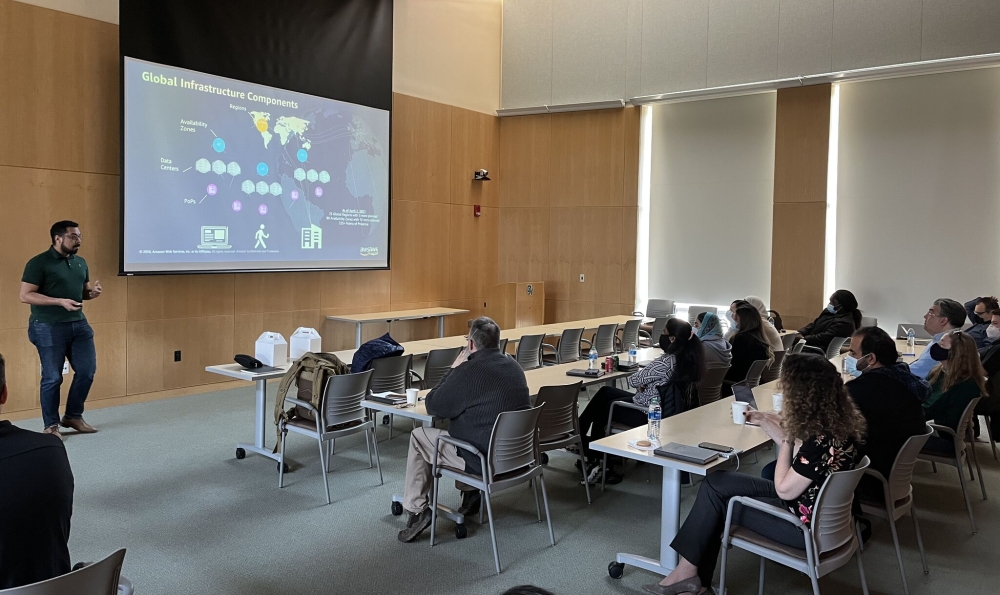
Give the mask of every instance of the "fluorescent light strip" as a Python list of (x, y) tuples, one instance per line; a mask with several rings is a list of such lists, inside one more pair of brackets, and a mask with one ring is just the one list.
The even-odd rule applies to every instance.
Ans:
[(508, 108), (496, 110), (498, 117), (529, 115), (552, 113), (558, 113), (580, 111), (589, 111), (594, 110), (624, 108), (626, 102), (622, 99), (616, 99), (614, 100), (571, 104), (549, 105), (515, 108)]
[(836, 290), (837, 215), (838, 201), (838, 177), (840, 84), (833, 84), (831, 92), (829, 142), (828, 157), (825, 246), (824, 275), (824, 299)]
[(648, 299), (649, 285), (648, 273), (650, 248), (649, 243), (651, 150), (653, 110), (651, 106), (640, 106), (640, 113), (639, 180), (638, 187), (639, 191), (637, 217), (636, 273), (635, 286), (635, 302), (633, 310), (640, 311), (645, 311)]

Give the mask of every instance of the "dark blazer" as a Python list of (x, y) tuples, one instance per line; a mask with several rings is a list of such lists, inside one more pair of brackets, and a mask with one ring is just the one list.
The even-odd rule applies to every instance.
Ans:
[(866, 439), (859, 452), (859, 456), (867, 455), (871, 462), (871, 468), (878, 471), (888, 479), (894, 461), (906, 440), (925, 431), (926, 425), (921, 399), (909, 386), (894, 376), (877, 370), (865, 371), (861, 376), (846, 383), (845, 387), (867, 421)]
[(753, 362), (769, 358), (768, 345), (757, 340), (747, 333), (738, 333), (730, 339), (732, 347), (731, 351), (732, 355), (731, 366), (725, 377), (728, 382), (740, 382), (745, 379)]
[(70, 571), (70, 558), (68, 543), (73, 502), (74, 480), (64, 445), (56, 436), (21, 429), (7, 421), (0, 421), (0, 591), (57, 577)]
[(825, 310), (812, 322), (798, 331), (806, 341), (806, 345), (818, 347), (825, 351), (834, 337), (850, 337), (856, 329), (853, 312), (841, 312), (833, 314)]

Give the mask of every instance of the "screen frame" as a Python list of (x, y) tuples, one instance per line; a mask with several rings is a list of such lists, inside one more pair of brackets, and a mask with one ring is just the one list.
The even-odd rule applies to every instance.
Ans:
[[(120, 169), (119, 184), (119, 255), (117, 277), (168, 275), (232, 274), (243, 273), (280, 273), (320, 271), (378, 271), (391, 269), (392, 223), (393, 200), (392, 149), (393, 109), (388, 109), (389, 123), (389, 136), (386, 152), (387, 182), (386, 261), (385, 266), (340, 267), (314, 266), (271, 268), (225, 268), (204, 270), (200, 269), (185, 269), (154, 271), (125, 270), (125, 253), (126, 201), (125, 192), (127, 171), (125, 167), (126, 150), (125, 143), (126, 134), (125, 65), (127, 59), (198, 72), (181, 66), (159, 63), (119, 53), (119, 89), (120, 145), (119, 165)], [(242, 81), (209, 73), (198, 73), (242, 83), (260, 85), (252, 81)], [(331, 98), (321, 97), (319, 98), (364, 107), (371, 107)], [(280, 89), (286, 91), (319, 97), (291, 89)]]

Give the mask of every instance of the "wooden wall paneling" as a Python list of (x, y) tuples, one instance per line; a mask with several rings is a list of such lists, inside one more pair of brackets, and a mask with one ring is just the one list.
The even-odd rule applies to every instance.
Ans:
[(547, 115), (508, 117), (500, 118), (500, 206), (544, 207), (548, 206), (553, 185), (561, 182), (554, 178), (551, 166), (551, 116)]
[[(226, 377), (206, 372), (204, 367), (231, 361), (235, 353), (233, 343), (233, 331), (234, 317), (231, 315), (176, 319), (164, 321), (162, 349), (160, 356), (163, 373), (163, 385), (160, 390), (218, 383), (228, 381)], [(182, 362), (174, 362), (174, 353), (177, 349), (182, 351)]]
[[(400, 342), (428, 339), (438, 336), (438, 317), (422, 319), (393, 321), (388, 324), (388, 331), (393, 338)], [(390, 310), (405, 310), (437, 307), (442, 305), (442, 301), (427, 301), (423, 302), (393, 302)], [(464, 315), (458, 315), (464, 320)]]
[(121, 322), (126, 321), (127, 303), (127, 278), (118, 276), (120, 243), (120, 199), (119, 176), (102, 174), (83, 174), (83, 198), (84, 214), (76, 221), (80, 224), (83, 238), (80, 254), (87, 260), (92, 282), (100, 281), (103, 293), (99, 299), (87, 302), (85, 309), (90, 323)]
[[(545, 306), (545, 320), (546, 324), (594, 318), (594, 302), (580, 302), (550, 299), (546, 299)], [(589, 339), (589, 335), (584, 337)]]
[(322, 276), (316, 272), (289, 272), (285, 273), (264, 273), (258, 274), (261, 278), (263, 296), (262, 303), (263, 312), (281, 312), (311, 310), (320, 310), (321, 304)]
[(463, 335), (467, 334), (469, 328), (468, 322), (476, 318), (487, 315), (486, 310), (487, 297), (476, 297), (461, 299), (444, 301), (440, 305), (445, 307), (470, 310), (468, 314), (462, 314), (451, 316), (445, 318), (445, 336), (450, 336)]
[(640, 121), (641, 107), (629, 107), (624, 109), (623, 120), (623, 143), (624, 159), (623, 182), (623, 206), (638, 206), (639, 178), (639, 162), (641, 125)]
[[(548, 262), (545, 279), (548, 299), (568, 301), (593, 301), (593, 249), (589, 246), (591, 239), (584, 228), (585, 222), (585, 209), (578, 207), (566, 207), (558, 209), (558, 216), (550, 216)], [(579, 283), (579, 276), (582, 272), (585, 276), (585, 283)]]
[(0, 329), (0, 353), (4, 356), (6, 364), (6, 379), (8, 387), (8, 402), (3, 407), (3, 413), (35, 409), (39, 407), (40, 362), (35, 347), (28, 341), (26, 328)]
[[(117, 202), (103, 212), (100, 207), (117, 198), (117, 176), (95, 175), (75, 172), (0, 166), (0, 183), (5, 190), (0, 195), (0, 209), (7, 224), (0, 236), (0, 328), (27, 327), (28, 307), (20, 303), (18, 295), (24, 266), (30, 258), (46, 250), (50, 244), (48, 234), (51, 224), (61, 219), (71, 219), (81, 224), (84, 240), (80, 254), (87, 260), (94, 278), (101, 280), (106, 292), (100, 301), (85, 305), (85, 311), (97, 321), (121, 320), (124, 313), (125, 281), (117, 278)], [(114, 221), (114, 231), (109, 231)], [(113, 250), (113, 261), (109, 262)]]
[(31, 132), (23, 134), (12, 133), (0, 135), (0, 164), (83, 172), (118, 173), (119, 76), (118, 71), (118, 29), (115, 25), (16, 2), (5, 0), (0, 5), (0, 100), (6, 114), (16, 114), (17, 129)]
[(321, 305), (323, 309), (332, 308), (358, 306), (375, 306), (387, 311), (390, 301), (391, 270), (371, 270), (369, 271), (334, 271), (318, 273), (322, 278), (321, 293)]
[[(355, 304), (355, 305), (338, 308), (325, 308), (320, 312), (324, 320), (322, 329), (318, 329), (322, 337), (323, 349), (327, 351), (336, 351), (355, 347), (356, 334), (356, 328), (354, 324), (350, 323), (326, 320), (326, 316), (386, 311), (390, 309), (385, 305), (364, 306)], [(389, 332), (389, 324), (385, 322), (373, 322), (362, 325), (362, 340), (367, 341)]]
[[(497, 117), (459, 108), (453, 108), (451, 112), (452, 118), (451, 128), (452, 132), (451, 198), (452, 203), (470, 205), (478, 204), (487, 207), (499, 207), (499, 190), (500, 166), (499, 151), (500, 125)], [(489, 173), (490, 181), (473, 181), (473, 172), (485, 168)]]
[(618, 245), (622, 252), (621, 294), (620, 298), (621, 304), (628, 304), (630, 314), (634, 309), (637, 252), (638, 212), (638, 207), (623, 207), (622, 212), (622, 231), (621, 240)]
[(314, 328), (322, 335), (325, 318), (320, 309), (309, 310), (274, 312), (266, 312), (262, 314), (263, 332), (279, 332), (290, 344), (291, 336), (299, 327)]
[[(451, 129), (451, 112), (457, 108), (400, 94), (393, 94), (393, 118), (391, 152), (391, 183), (393, 200), (435, 202), (450, 203), (451, 161), (452, 134)], [(394, 224), (399, 220), (393, 212)]]
[(775, 203), (774, 208), (774, 232), (772, 242), (771, 298), (770, 307), (781, 313), (785, 328), (798, 328), (814, 319), (825, 300), (823, 293), (824, 281), (825, 227), (826, 204), (818, 202), (804, 203)]
[(618, 304), (622, 299), (624, 251), (622, 247), (622, 239), (624, 207), (592, 207), (585, 210), (585, 226), (589, 247), (593, 261), (593, 279), (588, 279), (583, 285), (589, 284), (593, 291), (593, 301), (598, 302)]
[(393, 263), (390, 294), (392, 309), (398, 309), (397, 303), (439, 301), (447, 298), (448, 256), (450, 237), (449, 227), (451, 206), (447, 204), (394, 200), (391, 245)]
[(233, 312), (237, 315), (255, 313), (260, 313), (264, 311), (264, 299), (263, 282), (264, 278), (261, 274), (250, 273), (246, 274), (233, 274), (234, 294), (234, 307)]
[(446, 265), (448, 284), (446, 297), (455, 299), (468, 298), (486, 295), (488, 289), (497, 283), (498, 273), (498, 252), (499, 208), (482, 208), (480, 217), (475, 217), (472, 205), (451, 205), (448, 236), (450, 243)]
[[(95, 334), (95, 345), (97, 356), (97, 371), (88, 400), (96, 400), (120, 397), (126, 395), (126, 373), (127, 345), (126, 322), (108, 322), (91, 324)], [(69, 390), (68, 377), (64, 385), (64, 390)]]
[(625, 159), (623, 129), (624, 109), (616, 110), (602, 110), (553, 114), (551, 118), (552, 151), (551, 164), (552, 169), (551, 206), (619, 206), (623, 204)]
[(499, 210), (498, 265), (498, 282), (533, 281), (546, 280), (549, 253), (549, 209), (545, 207), (536, 208), (504, 207)]
[[(253, 355), (255, 348), (255, 342), (265, 330), (262, 313), (250, 313), (246, 314), (236, 314), (234, 317), (233, 340), (233, 355), (238, 354), (248, 354)], [(326, 342), (326, 337), (322, 335), (323, 331), (321, 326), (316, 328)]]
[(783, 89), (777, 93), (777, 106), (775, 148), (774, 202), (825, 202), (827, 193), (827, 177), (829, 141), (831, 85), (824, 84)]
[(126, 369), (126, 394), (138, 394), (157, 391), (164, 389), (164, 335), (165, 327), (174, 322), (161, 319), (152, 320), (129, 321), (126, 328), (127, 340)]
[(200, 274), (198, 275), (163, 275), (136, 277), (128, 277), (128, 320), (175, 319), (225, 315), (234, 314), (235, 274)]

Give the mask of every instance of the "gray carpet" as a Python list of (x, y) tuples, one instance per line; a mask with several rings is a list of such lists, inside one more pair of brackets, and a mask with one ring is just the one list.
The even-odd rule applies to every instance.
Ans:
[[(439, 544), (431, 548), (426, 534), (414, 544), (400, 544), (395, 538), (404, 521), (389, 514), (391, 495), (401, 490), (409, 422), (397, 419), (393, 441), (385, 442), (385, 427), (379, 428), (385, 486), (379, 486), (377, 471), (369, 469), (362, 437), (339, 440), (330, 478), (333, 504), (324, 505), (317, 444), (301, 436), (290, 436), (287, 453), (296, 464), (282, 491), (277, 488), (276, 464), (262, 457), (234, 458), (235, 443), (252, 439), (253, 389), (247, 388), (92, 411), (86, 417), (102, 431), (94, 436), (68, 435), (66, 445), (77, 481), (71, 543), (72, 560), (95, 560), (122, 546), (127, 548), (124, 571), (142, 595), (342, 593), (411, 593), (498, 594), (515, 584), (534, 583), (560, 594), (641, 592), (641, 585), (657, 580), (651, 573), (628, 568), (622, 581), (608, 578), (607, 566), (617, 551), (656, 555), (659, 537), (659, 470), (647, 484), (647, 468), (629, 465), (625, 482), (602, 493), (595, 488), (593, 504), (588, 506), (570, 455), (555, 453), (546, 476), (557, 544), (550, 548), (545, 525), (536, 523), (533, 497), (527, 487), (513, 489), (496, 497), (497, 528), (503, 575), (494, 575), (488, 528), (469, 523), (470, 537), (456, 541), (452, 522), (439, 520)], [(972, 536), (954, 469), (941, 469), (935, 476), (927, 464), (920, 464), (915, 487), (931, 574), (923, 576), (910, 521), (899, 522), (910, 593), (995, 593), (987, 584), (1000, 562), (996, 539), (1000, 521), (994, 503), (980, 499), (978, 483), (970, 488), (980, 534)], [(902, 593), (890, 534), (885, 523), (875, 522), (875, 535), (864, 558), (872, 593)], [(730, 594), (756, 594), (758, 558), (737, 550), (730, 558)], [(769, 564), (767, 593), (810, 593), (807, 577)], [(824, 594), (861, 593), (856, 567), (852, 564), (819, 581)], [(978, 446), (990, 496), (1000, 499), (1000, 474), (986, 444)], [(698, 487), (685, 487), (683, 493), (684, 515)], [(17, 424), (38, 431), (40, 420), (25, 420)], [(448, 490), (451, 504), (458, 501), (458, 491)], [(756, 474), (758, 465), (743, 469)]]

